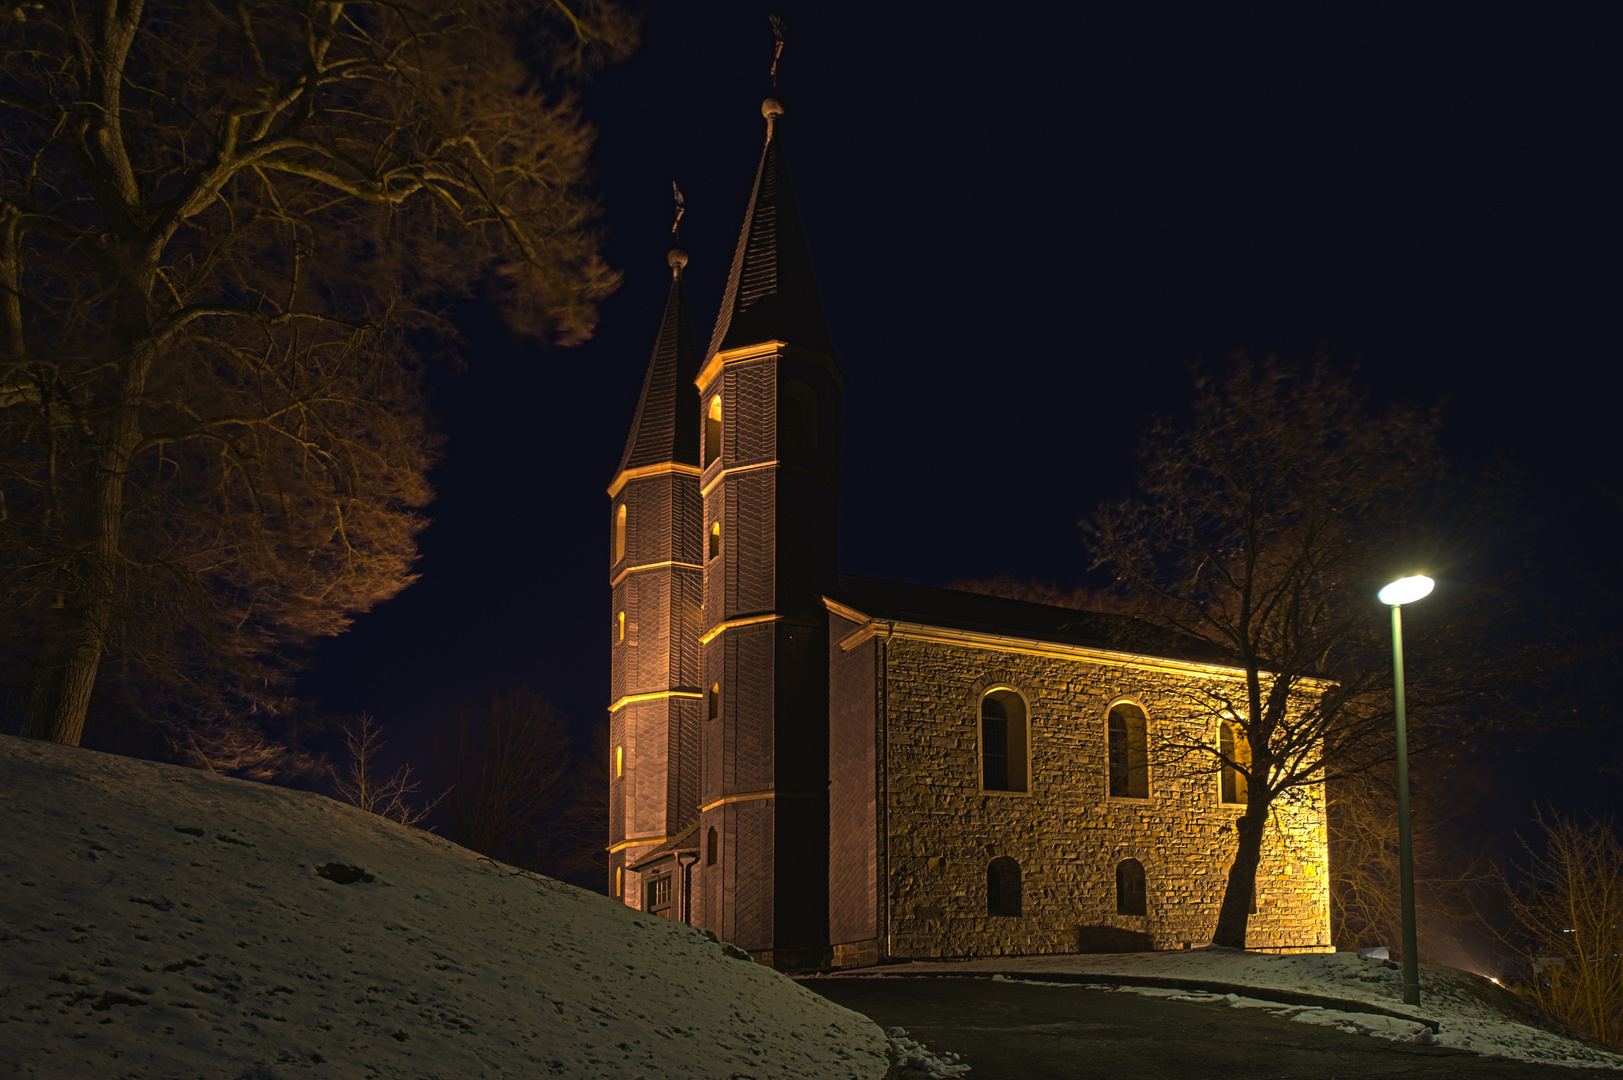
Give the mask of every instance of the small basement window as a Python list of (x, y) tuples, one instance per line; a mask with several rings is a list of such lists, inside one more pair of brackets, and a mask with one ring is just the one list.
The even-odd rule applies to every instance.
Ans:
[(1118, 915), (1144, 916), (1147, 912), (1147, 882), (1143, 865), (1137, 859), (1125, 859), (1116, 866), (1116, 909)]
[(1019, 916), (1021, 912), (1021, 872), (1019, 864), (1011, 858), (1005, 856), (993, 859), (988, 865), (987, 878), (987, 915), (992, 916)]

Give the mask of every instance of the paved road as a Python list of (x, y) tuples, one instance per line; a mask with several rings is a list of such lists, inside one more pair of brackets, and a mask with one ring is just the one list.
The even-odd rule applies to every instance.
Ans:
[(932, 1052), (954, 1051), (973, 1069), (964, 1080), (1065, 1080), (1073, 1077), (1106, 1080), (1364, 1080), (1601, 1080), (1616, 1073), (1482, 1057), (1458, 1050), (1397, 1043), (1289, 1021), (1258, 1010), (1229, 1008), (1218, 1004), (1178, 1002), (1078, 987), (1042, 987), (959, 978), (820, 978), (801, 981), (809, 989), (868, 1016), (887, 1029), (900, 1025)]

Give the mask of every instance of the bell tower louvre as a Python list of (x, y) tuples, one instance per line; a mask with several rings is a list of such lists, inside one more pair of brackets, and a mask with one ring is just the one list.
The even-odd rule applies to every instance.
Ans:
[(699, 626), (703, 578), (700, 548), (702, 537), (696, 379), (700, 357), (686, 299), (683, 272), (688, 256), (678, 248), (668, 254), (673, 280), (622, 460), (609, 487), (611, 556), (610, 855), (611, 894), (639, 907), (644, 903), (639, 876), (626, 870), (637, 858), (690, 829), (697, 817), (701, 710)]

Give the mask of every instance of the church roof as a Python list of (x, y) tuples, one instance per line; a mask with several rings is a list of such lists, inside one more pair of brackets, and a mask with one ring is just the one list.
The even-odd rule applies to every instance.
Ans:
[(832, 598), (872, 618), (917, 623), (936, 627), (1205, 664), (1230, 664), (1233, 659), (1217, 646), (1203, 639), (1160, 627), (1132, 616), (1052, 606), (946, 589), (844, 574), (840, 575), (840, 593)]
[(689, 312), (682, 272), (687, 256), (678, 250), (670, 253), (673, 276), (662, 321), (618, 472), (667, 462), (699, 466), (699, 396), (695, 384), (700, 357)]
[(718, 352), (775, 340), (832, 355), (833, 351), (782, 150), (780, 134), (782, 106), (770, 97), (762, 108), (768, 119), (768, 134), (706, 361)]
[(683, 852), (697, 852), (699, 847), (698, 835), (699, 825), (695, 824), (683, 832), (638, 857), (627, 869), (637, 871)]

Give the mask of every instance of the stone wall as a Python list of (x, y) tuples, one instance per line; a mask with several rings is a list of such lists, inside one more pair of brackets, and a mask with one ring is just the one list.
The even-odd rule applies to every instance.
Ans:
[[(884, 829), (890, 864), (891, 956), (902, 957), (1009, 955), (1112, 949), (1133, 939), (1161, 950), (1210, 941), (1235, 847), (1234, 821), (1243, 808), (1220, 804), (1218, 777), (1174, 768), (1156, 746), (1174, 724), (1216, 742), (1215, 721), (1192, 715), (1187, 693), (1205, 675), (898, 637), (887, 644), (882, 672), (889, 715), (886, 736), (891, 780)], [(1327, 856), (1322, 789), (1309, 789), (1298, 803), (1278, 806), (1268, 830), (1247, 941), (1252, 948), (1308, 949), (1329, 946)], [(1028, 793), (983, 793), (979, 782), (979, 701), (988, 688), (1011, 687), (1025, 697), (1029, 714), (1030, 780)], [(1150, 722), (1150, 798), (1141, 800), (1108, 798), (1106, 720), (1111, 705), (1128, 700), (1142, 707)], [(1022, 910), (1019, 916), (989, 916), (986, 899), (988, 862), (1001, 855), (1016, 859), (1022, 871)], [(1128, 857), (1142, 862), (1148, 880), (1146, 916), (1116, 915), (1115, 866)]]

